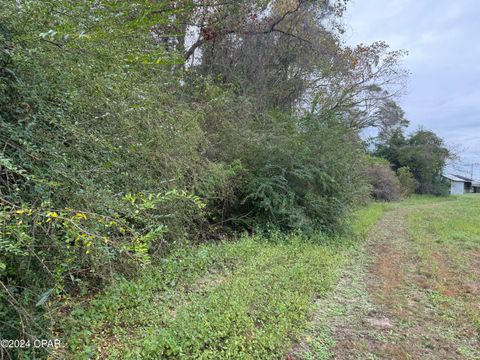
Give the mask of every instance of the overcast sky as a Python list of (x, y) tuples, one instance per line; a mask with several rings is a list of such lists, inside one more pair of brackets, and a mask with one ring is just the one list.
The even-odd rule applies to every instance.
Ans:
[[(345, 20), (347, 27), (346, 39), (349, 44), (368, 43), (379, 40), (385, 41), (394, 49), (404, 49), (410, 52), (404, 63), (411, 73), (406, 94), (400, 101), (411, 123), (411, 130), (415, 130), (420, 126), (433, 131), (445, 139), (447, 143), (460, 148), (461, 163), (480, 162), (480, 0), (351, 0)], [(480, 178), (480, 164), (475, 168), (475, 175)]]

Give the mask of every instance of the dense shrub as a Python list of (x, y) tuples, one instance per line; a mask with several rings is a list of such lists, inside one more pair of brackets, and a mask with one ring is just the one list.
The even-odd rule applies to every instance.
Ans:
[(155, 2), (140, 1), (100, 2), (94, 6), (87, 2), (7, 2), (0, 13), (0, 192), (2, 229), (0, 243), (1, 321), (8, 328), (1, 336), (12, 338), (39, 336), (52, 330), (47, 311), (51, 300), (86, 294), (99, 289), (114, 277), (135, 275), (145, 264), (160, 260), (171, 247), (216, 236), (226, 231), (250, 230), (267, 225), (287, 230), (334, 232), (341, 230), (350, 205), (365, 196), (365, 183), (360, 173), (362, 160), (358, 134), (342, 125), (341, 119), (300, 116), (292, 112), (258, 111), (255, 100), (226, 84), (220, 84), (179, 66), (178, 53), (158, 44), (151, 35), (152, 25), (177, 25), (169, 13), (152, 15), (151, 8)]
[[(293, 116), (273, 114), (271, 118), (270, 129), (251, 152), (251, 156), (245, 161), (252, 169), (243, 194), (242, 206), (234, 210), (241, 213), (251, 212), (263, 223), (273, 223), (285, 230), (297, 230), (309, 232), (314, 230), (337, 231), (341, 229), (344, 217), (350, 205), (363, 197), (366, 189), (360, 172), (362, 159), (358, 152), (359, 142), (356, 134), (337, 123), (323, 119), (305, 117), (299, 120)], [(300, 132), (296, 131), (299, 121), (305, 130)]]
[(417, 189), (419, 185), (418, 181), (416, 180), (408, 167), (400, 167), (396, 172), (397, 175), (401, 185), (402, 196), (406, 197), (411, 195), (414, 194)]
[(447, 179), (440, 175), (438, 175), (434, 177), (430, 188), (429, 187), (429, 191), (432, 195), (441, 196), (445, 196), (450, 194), (450, 183)]
[[(203, 90), (210, 98), (204, 121), (205, 135), (207, 139), (206, 152), (208, 159), (215, 163), (211, 174), (207, 175), (195, 188), (207, 199), (207, 209), (213, 223), (236, 229), (243, 228), (251, 229), (268, 224), (288, 231), (293, 230), (310, 233), (318, 230), (329, 232), (341, 230), (344, 218), (351, 204), (364, 202), (368, 192), (361, 170), (365, 160), (362, 154), (358, 134), (334, 118), (320, 118), (316, 116), (305, 116), (277, 111), (257, 114), (251, 98), (236, 95), (234, 89), (202, 83)], [(213, 183), (221, 184), (221, 190), (225, 196), (214, 193), (207, 195), (214, 188)]]
[(373, 164), (368, 167), (366, 171), (366, 176), (368, 177), (371, 187), (372, 195), (375, 199), (388, 201), (392, 201), (397, 200), (401, 197), (402, 193), (401, 185), (399, 180), (395, 173), (389, 166), (381, 164)]
[[(203, 113), (179, 94), (178, 76), (154, 62), (175, 58), (153, 43), (148, 33), (149, 23), (132, 24), (131, 17), (141, 8), (134, 2), (111, 4), (111, 9), (86, 3), (58, 2), (55, 6), (48, 2), (5, 2), (0, 13), (0, 192), (1, 210), (0, 257), (1, 305), (2, 337), (11, 339), (43, 335), (51, 329), (45, 314), (47, 302), (60, 296), (66, 297), (95, 291), (116, 275), (131, 276), (146, 263), (162, 255), (168, 247), (196, 237), (198, 224), (203, 222), (203, 202), (193, 194), (192, 180), (207, 174), (210, 168), (201, 155), (205, 138), (201, 125)], [(89, 37), (80, 35), (88, 26), (90, 33)]]

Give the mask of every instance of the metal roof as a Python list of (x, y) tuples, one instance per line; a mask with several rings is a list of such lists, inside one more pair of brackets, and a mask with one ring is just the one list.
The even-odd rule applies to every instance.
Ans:
[(472, 183), (472, 186), (476, 187), (480, 187), (480, 181), (478, 181), (462, 176), (454, 174), (444, 174), (443, 176), (448, 179), (452, 181), (461, 182), (468, 182)]
[(453, 175), (456, 177), (462, 179), (467, 182), (472, 182), (475, 181), (471, 178), (467, 178), (467, 177), (455, 174)]
[(473, 182), (473, 180), (462, 176), (450, 174), (445, 174), (444, 177), (450, 180), (460, 182)]

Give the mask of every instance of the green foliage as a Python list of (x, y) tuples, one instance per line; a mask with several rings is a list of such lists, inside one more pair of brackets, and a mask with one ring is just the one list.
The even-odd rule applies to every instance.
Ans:
[[(131, 276), (151, 263), (152, 255), (165, 247), (165, 241), (171, 231), (166, 221), (160, 221), (173, 215), (164, 213), (165, 205), (188, 203), (192, 210), (200, 213), (204, 205), (197, 196), (173, 190), (163, 194), (150, 195), (142, 194), (126, 194), (123, 200), (129, 204), (123, 207), (121, 212), (111, 211), (108, 216), (95, 213), (75, 210), (68, 208), (55, 210), (44, 204), (35, 208), (19, 207), (8, 205), (3, 206), (0, 215), (0, 221), (3, 225), (0, 235), (0, 274), (2, 281), (11, 289), (0, 298), (3, 303), (14, 304), (13, 308), (6, 307), (5, 318), (10, 320), (12, 326), (21, 323), (33, 328), (40, 327), (47, 329), (50, 325), (46, 316), (40, 316), (49, 295), (83, 295), (109, 281), (119, 274)], [(1, 333), (6, 338), (17, 338), (22, 335), (13, 327)], [(32, 318), (32, 312), (38, 317)]]
[(386, 166), (391, 166), (390, 162), (387, 159), (380, 157), (369, 155), (367, 155), (366, 158), (366, 163), (369, 165), (378, 165), (378, 164)]
[(206, 202), (206, 207), (205, 212), (207, 213), (211, 223), (211, 230), (216, 231), (222, 226), (229, 223), (232, 219), (226, 217), (230, 215), (230, 210), (234, 204), (239, 202), (238, 194), (239, 190), (244, 184), (244, 177), (247, 171), (239, 160), (235, 160), (230, 164), (226, 165), (222, 163), (212, 163), (206, 175), (195, 184), (195, 192), (200, 195), (202, 199)]
[(203, 137), (201, 126), (202, 112), (177, 96), (179, 77), (161, 64), (176, 61), (176, 54), (155, 43), (150, 33), (151, 25), (170, 23), (170, 12), (150, 16), (156, 5), (150, 1), (122, 2), (101, 1), (96, 3), (61, 1), (55, 2), (3, 2), (0, 14), (0, 194), (2, 226), (0, 243), (1, 281), (9, 293), (2, 297), (2, 321), (7, 320), (9, 338), (41, 335), (51, 327), (42, 311), (34, 306), (46, 289), (54, 288), (56, 296), (78, 295), (93, 291), (117, 273), (132, 275), (139, 268), (166, 251), (166, 245), (181, 242), (194, 234), (194, 222), (203, 218), (202, 201), (192, 194), (190, 178), (199, 176), (205, 166), (200, 162)]
[(342, 221), (350, 205), (364, 198), (367, 188), (360, 173), (362, 161), (359, 151), (359, 141), (355, 134), (336, 122), (312, 117), (308, 117), (298, 120), (294, 117), (283, 114), (273, 114), (269, 126), (269, 130), (255, 148), (251, 150), (252, 156), (243, 161), (253, 169), (246, 183), (242, 205), (237, 211), (251, 212), (263, 223), (271, 223), (285, 230), (297, 230), (309, 233), (315, 230), (330, 232), (341, 230)]
[(453, 155), (446, 147), (442, 139), (432, 132), (424, 130), (419, 130), (406, 139), (401, 130), (396, 130), (387, 141), (378, 145), (375, 154), (386, 159), (392, 164), (394, 169), (397, 170), (403, 167), (408, 167), (418, 184), (416, 191), (421, 194), (445, 195), (448, 190), (448, 184), (442, 177), (442, 173), (447, 159), (451, 158)]
[(402, 191), (402, 196), (409, 196), (415, 193), (419, 185), (418, 181), (416, 180), (408, 167), (402, 167), (398, 169), (397, 169), (396, 173), (401, 185)]
[[(231, 228), (250, 228), (260, 225), (271, 225), (288, 231), (295, 230), (311, 233), (318, 230), (328, 232), (341, 231), (343, 218), (352, 203), (363, 202), (367, 196), (368, 190), (361, 173), (364, 158), (360, 149), (359, 136), (353, 131), (348, 129), (335, 118), (331, 119), (313, 116), (301, 116), (279, 111), (258, 114), (248, 97), (238, 97), (232, 89), (222, 89), (217, 86), (198, 81), (210, 99), (204, 125), (207, 136), (206, 153), (209, 159), (221, 163), (210, 167), (210, 173), (195, 187), (203, 196), (212, 197), (210, 206), (213, 223), (225, 225)], [(213, 183), (219, 183), (221, 194), (210, 194)], [(198, 102), (197, 94), (192, 94)]]
[(183, 247), (173, 252), (158, 265), (134, 281), (121, 279), (85, 306), (64, 304), (74, 309), (61, 326), (68, 340), (67, 351), (74, 352), (78, 358), (87, 357), (122, 358), (173, 358), (233, 359), (238, 358), (272, 359), (284, 356), (292, 342), (297, 340), (306, 326), (313, 309), (312, 299), (326, 293), (337, 278), (345, 260), (344, 253), (350, 246), (342, 246), (347, 240), (363, 238), (385, 209), (383, 204), (374, 204), (360, 210), (351, 219), (352, 236), (341, 241), (332, 241), (321, 244), (314, 238), (310, 239), (294, 235), (288, 236), (276, 231), (267, 236), (245, 236), (233, 243), (207, 244), (188, 249)]
[(442, 181), (442, 172), (445, 165), (445, 161), (451, 156), (449, 150), (445, 148), (443, 140), (432, 132), (420, 130), (414, 134), (409, 138), (406, 146), (400, 151), (399, 160), (404, 165), (409, 167), (419, 183), (419, 191), (422, 193), (431, 193), (437, 195), (445, 194), (445, 181)]
[(406, 141), (405, 136), (402, 129), (397, 129), (386, 139), (377, 145), (374, 154), (377, 157), (385, 159), (390, 163), (394, 170), (395, 170), (403, 166), (402, 165), (399, 160), (399, 152), (402, 147), (406, 145)]
[[(357, 132), (346, 127), (341, 115), (300, 115), (294, 105), (296, 98), (281, 110), (261, 106), (251, 92), (225, 80), (204, 76), (196, 69), (183, 66), (185, 25), (198, 8), (193, 1), (61, 1), (6, 1), (0, 13), (0, 199), (0, 283), (2, 287), (0, 320), (10, 329), (1, 335), (12, 338), (45, 336), (52, 332), (60, 314), (52, 310), (62, 301), (94, 294), (118, 276), (130, 278), (163, 261), (171, 249), (230, 233), (266, 227), (315, 235), (324, 240), (324, 234), (343, 231), (350, 206), (365, 200), (368, 189), (361, 172), (364, 160)], [(286, 304), (300, 311), (318, 283), (310, 274), (295, 274), (309, 286), (305, 294), (277, 292), (289, 299)], [(296, 315), (279, 325), (284, 330), (260, 348), (277, 347)], [(280, 265), (303, 272), (277, 251)], [(249, 272), (243, 278), (243, 287), (254, 274)], [(311, 257), (305, 268), (316, 270)], [(225, 293), (211, 300), (225, 301)], [(254, 289), (261, 289), (266, 283), (255, 283)], [(290, 70), (279, 78), (291, 77)], [(272, 97), (276, 91), (270, 83)], [(285, 278), (285, 286), (293, 285)], [(245, 302), (237, 310), (245, 310)]]

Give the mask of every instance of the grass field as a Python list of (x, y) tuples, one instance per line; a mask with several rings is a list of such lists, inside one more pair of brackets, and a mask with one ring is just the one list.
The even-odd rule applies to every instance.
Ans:
[(400, 203), (389, 205), (389, 210), (373, 228), (359, 250), (352, 251), (349, 262), (337, 285), (326, 297), (318, 302), (315, 320), (295, 350), (296, 358), (317, 360), (333, 358), (346, 359), (480, 359), (479, 333), (480, 285), (480, 227), (477, 220), (480, 210), (480, 197), (472, 196), (441, 198), (413, 198)]
[(119, 280), (104, 293), (85, 304), (67, 304), (60, 310), (70, 314), (58, 328), (59, 334), (66, 339), (66, 346), (59, 355), (77, 358), (146, 359), (326, 359), (333, 357), (347, 359), (480, 359), (478, 336), (480, 332), (480, 225), (477, 218), (480, 213), (480, 197), (466, 196), (443, 198), (420, 197), (393, 204), (373, 204), (359, 212), (351, 224), (352, 235), (337, 239), (305, 239), (273, 233), (268, 236), (246, 236), (236, 241), (178, 250), (142, 277), (133, 281)]
[[(414, 247), (419, 257), (420, 271), (427, 275), (428, 280), (423, 284), (429, 291), (432, 303), (441, 315), (443, 320), (437, 329), (454, 336), (461, 332), (468, 333), (480, 337), (480, 197), (476, 195), (469, 195), (459, 198), (453, 202), (443, 206), (420, 208), (410, 213), (408, 219), (410, 233), (415, 243)], [(476, 359), (480, 358), (480, 349), (464, 345), (457, 350), (467, 358)]]

